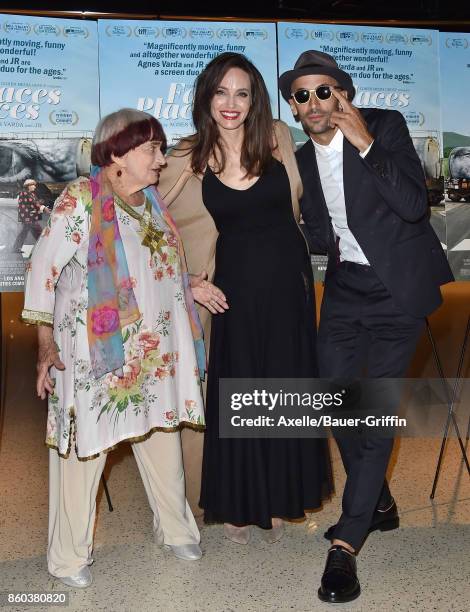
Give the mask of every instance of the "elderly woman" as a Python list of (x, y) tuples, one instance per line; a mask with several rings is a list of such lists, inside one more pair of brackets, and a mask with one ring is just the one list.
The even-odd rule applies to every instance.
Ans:
[[(224, 378), (248, 378), (311, 377), (316, 375), (315, 314), (312, 271), (305, 241), (297, 224), (302, 187), (287, 125), (273, 121), (268, 94), (261, 74), (248, 59), (238, 53), (223, 53), (211, 61), (197, 79), (193, 107), (193, 118), (197, 133), (177, 145), (167, 159), (167, 169), (162, 171), (159, 187), (181, 230), (190, 269), (206, 270), (226, 296), (231, 309), (212, 317), (206, 410), (207, 430), (205, 435), (200, 505), (205, 509), (205, 521), (225, 522), (225, 536), (244, 545), (250, 540), (250, 524), (262, 528), (267, 541), (276, 542), (283, 534), (283, 518), (294, 519), (304, 517), (304, 509), (317, 508), (330, 489), (328, 448), (324, 439), (224, 439), (219, 437), (219, 413), (231, 409), (219, 401), (219, 379)], [(221, 305), (214, 301), (211, 305), (216, 309)]]
[(23, 249), (23, 244), (27, 236), (31, 232), (35, 241), (41, 236), (42, 229), (39, 222), (42, 218), (42, 212), (49, 213), (49, 210), (38, 196), (37, 191), (37, 182), (33, 179), (26, 179), (23, 185), (24, 189), (18, 194), (18, 221), (22, 226), (13, 246), (13, 251), (21, 253)]
[(192, 296), (204, 305), (213, 300), (224, 301), (222, 293), (200, 276), (188, 277), (183, 249), (176, 226), (154, 187), (164, 160), (166, 141), (161, 125), (151, 115), (125, 108), (104, 118), (97, 127), (92, 150), (93, 169), (90, 178), (79, 178), (68, 186), (57, 200), (48, 224), (37, 243), (28, 269), (23, 320), (38, 325), (39, 346), (37, 391), (41, 399), (50, 394), (46, 444), (50, 447), (50, 501), (48, 571), (66, 584), (81, 588), (91, 584), (92, 543), (97, 491), (108, 451), (124, 440), (130, 441), (154, 516), (154, 533), (157, 543), (167, 545), (179, 559), (200, 559), (199, 532), (185, 496), (180, 435), (181, 426), (202, 429), (204, 420), (199, 378), (206, 368), (201, 330)]

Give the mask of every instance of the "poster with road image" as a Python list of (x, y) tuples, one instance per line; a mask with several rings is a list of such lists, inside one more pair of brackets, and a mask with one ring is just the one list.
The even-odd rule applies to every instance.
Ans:
[[(356, 89), (354, 104), (359, 107), (372, 107), (397, 110), (404, 116), (425, 174), (433, 225), (443, 245), (445, 241), (444, 179), (441, 171), (442, 152), (439, 91), (439, 43), (438, 32), (434, 30), (370, 27), (327, 24), (291, 23), (278, 23), (279, 73), (293, 68), (295, 61), (303, 51), (310, 49), (322, 51), (334, 56), (341, 68), (351, 75)], [(308, 139), (300, 124), (293, 118), (289, 105), (281, 98), (280, 105), (280, 118), (288, 123), (298, 147)], [(312, 262), (316, 280), (323, 279), (326, 263), (326, 257), (314, 255)]]
[(32, 17), (24, 15), (0, 15), (0, 291), (23, 291), (25, 264), (48, 218), (55, 199), (69, 181), (89, 172), (91, 137), (99, 117), (98, 54), (97, 23), (93, 21)]
[(470, 97), (470, 33), (440, 32), (441, 101), (444, 154), (445, 194), (445, 206), (447, 237), (447, 249), (448, 259), (456, 280), (470, 280), (470, 116), (468, 108)]
[(88, 175), (90, 167), (91, 134), (80, 137), (50, 132), (33, 138), (0, 138), (0, 291), (22, 291), (24, 284), (24, 268), (36, 241), (47, 222), (55, 200), (67, 183), (81, 175)]

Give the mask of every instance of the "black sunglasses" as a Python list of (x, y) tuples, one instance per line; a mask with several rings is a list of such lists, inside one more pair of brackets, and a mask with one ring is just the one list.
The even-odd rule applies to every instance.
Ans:
[(312, 92), (316, 97), (317, 99), (322, 101), (327, 100), (331, 97), (332, 93), (331, 90), (334, 89), (341, 90), (342, 88), (338, 86), (326, 85), (320, 85), (313, 90), (305, 89), (300, 89), (295, 92), (291, 94), (293, 98), (297, 104), (305, 104), (310, 101)]

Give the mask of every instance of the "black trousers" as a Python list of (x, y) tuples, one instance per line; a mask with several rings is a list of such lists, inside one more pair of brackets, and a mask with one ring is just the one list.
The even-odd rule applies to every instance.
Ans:
[(31, 223), (21, 223), (22, 226), (13, 246), (13, 250), (16, 251), (21, 249), (26, 238), (31, 231), (31, 235), (32, 234), (35, 241), (39, 238), (42, 232), (42, 228), (38, 221), (35, 221)]
[[(405, 374), (424, 325), (424, 319), (417, 319), (407, 314), (395, 305), (391, 296), (371, 267), (343, 261), (334, 273), (327, 278), (321, 311), (318, 344), (320, 377), (325, 378), (402, 378)], [(335, 530), (334, 537), (345, 541), (357, 550), (363, 544), (377, 504), (382, 505), (391, 498), (385, 476), (393, 444), (393, 438), (366, 437), (359, 430), (355, 436), (336, 437), (347, 477), (342, 502), (342, 513)]]

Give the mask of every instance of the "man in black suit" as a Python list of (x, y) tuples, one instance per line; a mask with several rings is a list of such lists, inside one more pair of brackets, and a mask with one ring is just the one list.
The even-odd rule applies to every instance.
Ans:
[[(399, 378), (404, 376), (428, 315), (441, 304), (440, 285), (453, 280), (444, 252), (429, 222), (426, 186), (420, 161), (414, 149), (405, 121), (400, 113), (392, 110), (358, 109), (352, 103), (355, 93), (351, 77), (339, 67), (332, 56), (318, 51), (306, 51), (300, 55), (293, 69), (282, 74), (279, 80), (281, 93), (310, 138), (296, 154), (304, 189), (301, 204), (305, 235), (312, 253), (329, 253), (318, 339), (320, 375), (325, 378), (354, 379), (366, 373), (369, 378)], [(370, 531), (397, 528), (399, 520), (396, 506), (384, 477), (393, 445), (393, 438), (366, 437), (359, 432), (353, 437), (336, 438), (347, 476), (340, 520), (324, 534), (332, 542), (318, 595), (321, 600), (333, 603), (351, 601), (360, 595), (355, 556)]]

